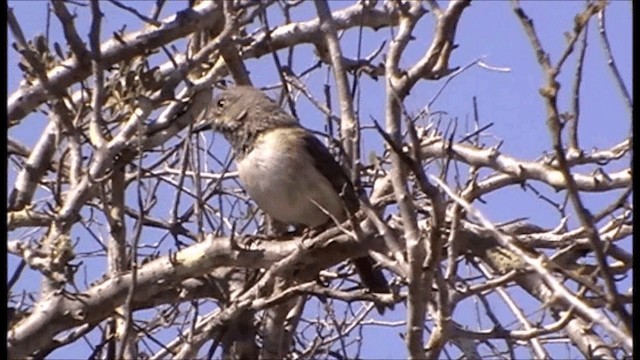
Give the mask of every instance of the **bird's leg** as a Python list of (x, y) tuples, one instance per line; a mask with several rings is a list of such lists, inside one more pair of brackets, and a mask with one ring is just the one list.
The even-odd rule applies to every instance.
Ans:
[(271, 236), (279, 236), (290, 233), (289, 226), (285, 223), (279, 221), (270, 216), (265, 215), (265, 233)]
[(301, 231), (302, 240), (312, 239), (316, 237), (326, 230), (330, 225), (328, 224), (324, 224), (326, 225), (322, 225), (311, 228), (307, 227), (305, 227), (299, 230), (300, 231)]

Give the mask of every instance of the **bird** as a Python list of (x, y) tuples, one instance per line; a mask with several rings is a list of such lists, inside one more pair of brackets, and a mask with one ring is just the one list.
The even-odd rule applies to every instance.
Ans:
[[(213, 99), (207, 116), (202, 124), (194, 132), (207, 128), (221, 133), (230, 144), (234, 153), (239, 179), (249, 196), (261, 210), (277, 221), (287, 224), (305, 226), (312, 229), (325, 226), (335, 221), (342, 223), (355, 215), (359, 209), (360, 203), (353, 184), (343, 168), (338, 164), (325, 145), (309, 130), (303, 127), (296, 118), (283, 110), (280, 106), (261, 91), (252, 86), (240, 85), (222, 90)], [(377, 268), (374, 260), (369, 255), (351, 259), (365, 287), (375, 293), (391, 293), (389, 285), (381, 269)], [(380, 314), (384, 314), (385, 306), (377, 303), (376, 308)]]

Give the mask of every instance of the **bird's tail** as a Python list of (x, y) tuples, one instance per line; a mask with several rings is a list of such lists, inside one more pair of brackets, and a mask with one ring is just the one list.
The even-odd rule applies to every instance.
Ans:
[[(364, 286), (368, 288), (371, 292), (378, 293), (391, 293), (391, 290), (387, 281), (381, 269), (375, 267), (375, 261), (369, 256), (353, 259), (353, 262)], [(387, 307), (393, 311), (393, 305), (388, 305), (376, 304), (377, 311), (382, 315)]]

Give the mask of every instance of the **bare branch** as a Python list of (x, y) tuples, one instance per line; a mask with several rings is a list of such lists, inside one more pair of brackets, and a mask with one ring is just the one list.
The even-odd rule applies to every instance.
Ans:
[(630, 115), (634, 114), (633, 113), (633, 102), (619, 72), (619, 71), (614, 59), (606, 32), (605, 17), (605, 12), (606, 8), (602, 6), (602, 8), (598, 13), (598, 27), (602, 43), (605, 53), (607, 57), (607, 62), (618, 87), (621, 92), (626, 105)]
[(576, 17), (574, 34), (556, 68), (552, 68), (548, 61), (548, 57), (542, 47), (531, 22), (521, 8), (514, 3), (514, 10), (520, 19), (538, 56), (539, 63), (545, 73), (547, 82), (540, 92), (545, 101), (548, 118), (547, 123), (560, 171), (566, 183), (568, 196), (573, 205), (579, 220), (586, 229), (597, 261), (600, 267), (607, 290), (607, 299), (616, 313), (621, 317), (621, 322), (627, 333), (631, 334), (631, 317), (621, 301), (613, 278), (603, 251), (602, 241), (599, 236), (590, 212), (585, 206), (580, 196), (575, 180), (570, 171), (562, 141), (560, 116), (557, 105), (557, 95), (560, 87), (556, 79), (564, 60), (573, 49), (573, 45), (577, 39), (581, 31), (590, 18), (604, 7), (604, 2), (597, 5), (593, 3), (588, 3), (585, 10)]
[(337, 29), (326, 1), (320, 0), (315, 2), (315, 4), (320, 22), (320, 29), (325, 38), (329, 53), (339, 96), (341, 112), (341, 120), (340, 124), (342, 145), (349, 163), (352, 169), (351, 179), (355, 181), (357, 174), (357, 169), (356, 165), (359, 161), (360, 157), (359, 144), (359, 123), (354, 114), (353, 105), (353, 100), (351, 96), (349, 84), (347, 77), (346, 71), (343, 65), (343, 57), (337, 34)]
[[(213, 22), (222, 21), (222, 13), (215, 2), (205, 2), (198, 7), (188, 11), (184, 11), (163, 21), (163, 26), (158, 29), (145, 29), (139, 32), (130, 33), (125, 39), (125, 44), (113, 39), (108, 41), (101, 45), (102, 61), (103, 68), (122, 61), (126, 61), (143, 54), (147, 51), (161, 46), (208, 26)], [(47, 89), (41, 81), (33, 85), (14, 92), (8, 99), (8, 117), (10, 121), (17, 121), (25, 116), (46, 99), (46, 93)], [(82, 62), (74, 58), (65, 61), (57, 67), (48, 72), (49, 86), (56, 88), (66, 88), (77, 82), (85, 79), (90, 73), (90, 69), (84, 66)]]

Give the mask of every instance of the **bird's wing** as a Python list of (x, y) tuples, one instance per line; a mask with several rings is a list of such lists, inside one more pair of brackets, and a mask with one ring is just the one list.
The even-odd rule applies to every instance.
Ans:
[(305, 133), (303, 137), (304, 145), (314, 161), (314, 165), (323, 176), (329, 180), (333, 187), (343, 200), (347, 210), (351, 215), (355, 215), (359, 208), (359, 200), (352, 183), (342, 167), (338, 164), (324, 144), (316, 137), (312, 133), (305, 129), (299, 129)]
[[(355, 215), (359, 208), (359, 201), (354, 188), (349, 178), (343, 168), (338, 164), (325, 146), (313, 134), (306, 130), (300, 128), (300, 131), (304, 131), (304, 144), (313, 159), (315, 166), (323, 176), (327, 178), (343, 200), (350, 215)], [(378, 293), (391, 293), (389, 285), (381, 269), (375, 267), (375, 262), (370, 256), (364, 256), (352, 260), (358, 272), (363, 283), (370, 291)], [(386, 307), (393, 309), (393, 305), (386, 306), (381, 304), (376, 305), (379, 313), (383, 315)]]

